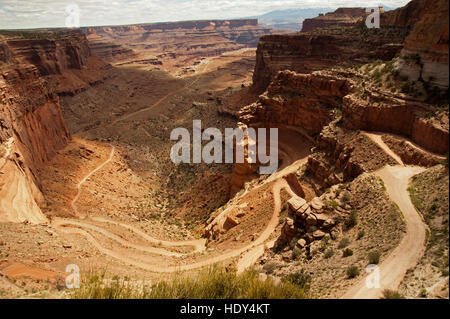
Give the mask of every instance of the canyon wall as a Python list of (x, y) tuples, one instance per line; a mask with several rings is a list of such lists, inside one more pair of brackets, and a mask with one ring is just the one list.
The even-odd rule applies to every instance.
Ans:
[(253, 88), (262, 93), (278, 71), (291, 70), (300, 73), (309, 73), (339, 65), (363, 64), (377, 59), (390, 60), (401, 51), (405, 35), (404, 29), (392, 34), (386, 30), (373, 31), (356, 28), (344, 28), (332, 34), (322, 34), (306, 33), (283, 35), (269, 35), (261, 37), (257, 50), (256, 64), (253, 79)]
[(314, 136), (321, 132), (322, 128), (332, 120), (332, 115), (335, 108), (339, 108), (342, 103), (342, 98), (350, 92), (350, 87), (348, 81), (344, 78), (337, 76), (330, 75), (324, 72), (314, 72), (311, 74), (299, 74), (292, 71), (280, 71), (268, 87), (265, 93), (259, 96), (258, 101), (241, 109), (239, 113), (239, 120), (249, 126), (275, 127), (280, 125), (300, 127), (309, 135)]
[(409, 77), (411, 81), (423, 80), (427, 82), (432, 86), (436, 86), (442, 89), (448, 89), (449, 83), (449, 2), (445, 0), (424, 0), (419, 19), (406, 39), (399, 63), (399, 69), (402, 74)]
[(38, 206), (45, 204), (40, 188), (39, 169), (54, 156), (57, 151), (65, 146), (70, 139), (70, 134), (62, 115), (57, 90), (60, 83), (68, 73), (80, 71), (89, 66), (90, 53), (85, 36), (79, 31), (66, 33), (44, 34), (30, 32), (20, 35), (1, 36), (0, 42), (0, 171), (0, 221), (41, 223), (47, 221)]
[(338, 26), (342, 27), (349, 26), (353, 26), (360, 22), (366, 15), (365, 8), (339, 8), (335, 11), (320, 15), (314, 18), (304, 19), (301, 32), (309, 32), (314, 30), (318, 28), (324, 28), (332, 26)]
[(214, 20), (173, 22), (118, 26), (95, 27), (83, 28), (89, 40), (93, 54), (108, 61), (115, 62), (152, 56), (162, 63), (179, 56), (202, 58), (219, 55), (225, 52), (250, 47), (256, 47), (260, 36), (270, 33), (270, 29), (259, 27), (256, 19), (241, 19), (239, 20)]
[(411, 28), (418, 22), (421, 16), (425, 0), (412, 0), (403, 7), (398, 8), (394, 10), (388, 11), (381, 14), (380, 18), (380, 22), (381, 26), (392, 26), (407, 27)]

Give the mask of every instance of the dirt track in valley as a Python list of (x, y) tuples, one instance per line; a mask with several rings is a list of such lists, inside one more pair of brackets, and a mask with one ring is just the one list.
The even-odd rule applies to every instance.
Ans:
[(396, 290), (403, 279), (407, 270), (414, 267), (423, 255), (426, 235), (426, 226), (422, 218), (415, 208), (411, 201), (407, 188), (411, 177), (424, 171), (425, 168), (414, 166), (404, 166), (400, 158), (381, 140), (381, 136), (377, 133), (364, 133), (370, 138), (388, 154), (402, 165), (392, 167), (388, 165), (374, 173), (384, 181), (387, 193), (392, 201), (395, 202), (402, 213), (406, 224), (406, 233), (399, 244), (379, 266), (379, 287), (366, 284), (367, 276), (349, 289), (342, 297), (344, 299), (373, 299), (382, 297), (383, 290), (387, 289)]
[[(194, 247), (194, 252), (201, 253), (205, 251), (206, 247), (206, 239), (179, 241), (165, 241), (154, 238), (133, 226), (125, 223), (98, 217), (92, 217), (93, 221), (112, 224), (132, 231), (150, 244), (149, 246), (137, 245), (102, 228), (88, 223), (86, 219), (82, 221), (78, 220), (60, 219), (55, 219), (51, 225), (64, 233), (77, 234), (84, 237), (95, 247), (102, 253), (130, 265), (154, 272), (165, 273), (171, 273), (181, 271), (193, 270), (241, 256), (238, 262), (238, 268), (241, 271), (249, 267), (264, 253), (264, 249), (273, 245), (273, 240), (267, 242), (277, 226), (279, 222), (279, 215), (281, 208), (281, 202), (280, 193), (282, 189), (286, 190), (290, 196), (296, 196), (287, 182), (283, 177), (293, 171), (296, 171), (307, 159), (300, 159), (282, 169), (273, 175), (274, 179), (268, 179), (266, 183), (273, 181), (272, 191), (274, 200), (273, 212), (271, 218), (258, 238), (243, 247), (231, 250), (220, 255), (211, 257), (195, 262), (188, 264), (173, 266), (153, 264), (143, 262), (139, 260), (139, 255), (133, 256), (121, 253), (112, 249), (105, 248), (90, 232), (96, 232), (112, 240), (122, 246), (128, 248), (132, 248), (153, 254), (171, 257), (179, 257), (189, 254), (193, 252), (182, 254), (165, 250), (163, 247), (190, 246)], [(78, 216), (81, 216), (76, 207), (76, 203), (79, 198), (82, 186), (90, 177), (101, 169), (112, 160), (114, 153), (114, 147), (112, 147), (109, 157), (97, 167), (91, 171), (77, 184), (78, 192), (70, 204)], [(297, 151), (294, 156), (305, 156), (306, 153)], [(257, 189), (263, 185), (259, 185), (254, 189)], [(151, 247), (156, 244), (160, 247)], [(288, 157), (288, 161), (294, 160)]]

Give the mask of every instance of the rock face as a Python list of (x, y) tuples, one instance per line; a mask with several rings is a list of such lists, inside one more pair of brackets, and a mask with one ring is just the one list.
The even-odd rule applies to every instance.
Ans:
[(380, 22), (381, 26), (389, 26), (410, 27), (414, 26), (419, 20), (422, 12), (425, 0), (413, 0), (404, 6), (391, 11), (387, 11), (381, 14), (380, 18)]
[(290, 70), (299, 73), (309, 73), (338, 65), (347, 65), (367, 63), (378, 59), (385, 60), (391, 60), (402, 48), (402, 44), (406, 35), (406, 31), (402, 29), (392, 33), (383, 29), (377, 33), (372, 33), (362, 28), (355, 27), (353, 28), (342, 28), (331, 34), (322, 34), (306, 33), (283, 35), (269, 35), (261, 37), (257, 50), (256, 64), (253, 79), (253, 88), (259, 92), (263, 92), (276, 74), (283, 70)]
[[(354, 94), (346, 96), (343, 100), (342, 112), (345, 128), (394, 133), (410, 138), (416, 143), (433, 152), (444, 154), (449, 151), (449, 147), (448, 143), (449, 137), (448, 126), (444, 127), (425, 118), (424, 115), (429, 110), (429, 106), (419, 102), (411, 101), (393, 97), (379, 95), (373, 92), (370, 102), (358, 98)], [(372, 101), (378, 101), (374, 104)]]
[(250, 126), (275, 127), (278, 125), (284, 125), (300, 127), (311, 135), (317, 135), (327, 123), (331, 122), (333, 109), (339, 106), (342, 102), (342, 98), (350, 92), (350, 87), (348, 82), (345, 78), (330, 75), (324, 72), (314, 72), (311, 74), (300, 74), (290, 71), (280, 71), (269, 86), (266, 92), (260, 96), (257, 102), (242, 108), (239, 114), (239, 120)]
[(108, 68), (107, 64), (98, 58), (92, 57), (88, 42), (83, 32), (79, 30), (74, 30), (70, 31), (56, 31), (52, 32), (44, 31), (35, 31), (25, 32), (21, 35), (8, 37), (3, 40), (10, 53), (9, 63), (12, 57), (17, 64), (30, 64), (36, 67), (40, 76), (45, 77), (55, 89), (56, 93), (63, 95), (68, 94), (72, 95), (79, 91), (86, 89), (90, 85), (98, 82), (103, 79), (103, 69)]
[[(53, 88), (48, 84), (51, 76), (62, 76), (65, 72), (82, 69), (89, 61), (89, 51), (83, 33), (75, 32), (75, 34), (56, 39), (59, 35), (53, 34), (49, 39), (7, 39), (0, 43), (0, 171), (0, 221), (41, 223), (47, 221), (39, 207), (44, 201), (40, 188), (39, 173), (39, 168), (55, 155), (58, 150), (65, 146), (70, 138), (70, 134), (62, 116), (58, 96)], [(82, 40), (79, 44), (75, 41), (80, 35)]]
[(366, 14), (365, 12), (365, 8), (338, 8), (336, 11), (327, 13), (324, 15), (322, 14), (314, 18), (306, 19), (303, 21), (302, 32), (307, 32), (312, 31), (318, 28), (325, 28), (331, 26), (351, 26), (355, 25), (361, 21)]
[(400, 72), (409, 77), (410, 80), (415, 81), (422, 79), (431, 85), (436, 86), (442, 89), (448, 89), (449, 83), (449, 74), (448, 70), (449, 64), (449, 5), (448, 1), (442, 0), (436, 1), (428, 0), (424, 0), (422, 9), (420, 12), (420, 18), (405, 41), (404, 48), (401, 53), (401, 57), (399, 65)]
[(140, 59), (153, 53), (161, 64), (170, 63), (170, 59), (178, 57), (191, 58), (201, 58), (220, 55), (225, 52), (250, 47), (256, 47), (260, 36), (270, 33), (270, 29), (259, 27), (257, 19), (242, 19), (238, 20), (211, 20), (158, 23), (123, 26), (97, 27), (82, 28), (89, 40), (91, 49), (94, 55), (112, 62), (134, 59)]

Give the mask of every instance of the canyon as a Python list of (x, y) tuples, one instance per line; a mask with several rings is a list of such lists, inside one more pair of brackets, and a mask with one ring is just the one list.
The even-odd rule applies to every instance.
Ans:
[[(69, 290), (56, 288), (64, 278), (65, 266), (74, 263), (85, 273), (108, 265), (108, 274), (153, 283), (177, 278), (180, 272), (189, 277), (201, 269), (216, 264), (241, 272), (253, 268), (262, 280), (282, 281), (299, 274), (311, 281), (308, 296), (323, 298), (383, 298), (383, 290), (367, 291), (362, 287), (369, 253), (377, 255), (380, 268), (394, 274), (382, 277), (383, 288), (397, 291), (409, 298), (420, 297), (425, 289), (427, 298), (448, 298), (448, 277), (444, 259), (448, 257), (448, 170), (449, 135), (448, 108), (448, 1), (413, 0), (404, 7), (382, 13), (380, 29), (367, 29), (361, 22), (366, 14), (363, 8), (344, 8), (304, 21), (302, 33), (280, 34), (259, 25), (256, 19), (187, 21), (115, 26), (99, 26), (68, 30), (0, 31), (0, 296), (34, 296), (30, 289), (41, 291), (41, 297), (71, 297)], [(191, 131), (193, 120), (202, 120), (202, 127), (229, 128), (278, 128), (279, 169), (271, 175), (258, 174), (259, 163), (212, 164), (174, 163), (170, 160), (170, 131), (181, 126)], [(362, 273), (353, 276), (348, 269), (357, 267)], [(246, 150), (252, 141), (244, 139)]]

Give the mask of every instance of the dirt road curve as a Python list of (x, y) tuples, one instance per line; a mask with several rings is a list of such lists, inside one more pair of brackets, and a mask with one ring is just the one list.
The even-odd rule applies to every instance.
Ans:
[[(342, 297), (344, 299), (370, 299), (382, 297), (382, 290), (387, 289), (396, 290), (404, 277), (407, 270), (415, 266), (423, 254), (426, 235), (426, 226), (421, 217), (411, 202), (409, 194), (407, 190), (409, 181), (411, 177), (424, 171), (424, 168), (411, 166), (395, 166), (393, 167), (388, 165), (374, 173), (384, 181), (390, 199), (397, 204), (403, 215), (406, 226), (406, 233), (400, 243), (388, 257), (379, 265), (380, 281), (379, 289), (366, 285), (366, 276), (347, 291)], [(365, 133), (385, 151), (403, 165), (400, 159), (383, 143), (379, 134)]]
[[(77, 221), (61, 220), (54, 220), (53, 226), (64, 233), (77, 234), (84, 236), (91, 244), (104, 254), (119, 260), (127, 264), (131, 265), (154, 272), (168, 273), (191, 270), (207, 266), (233, 258), (237, 257), (255, 247), (263, 245), (275, 229), (279, 221), (279, 214), (281, 207), (280, 192), (284, 187), (291, 195), (293, 193), (288, 184), (284, 179), (277, 180), (272, 189), (274, 197), (274, 212), (271, 219), (265, 229), (257, 239), (250, 244), (238, 249), (232, 250), (223, 254), (190, 264), (175, 266), (162, 266), (143, 262), (138, 260), (139, 256), (132, 257), (104, 247), (88, 232), (80, 228), (84, 228), (96, 231), (118, 242), (124, 246), (159, 254), (161, 254), (161, 249), (157, 251), (151, 251), (147, 248), (135, 245), (98, 227)], [(163, 246), (172, 246), (193, 245), (198, 247), (200, 241), (177, 241), (179, 242), (157, 241)], [(113, 223), (132, 230), (151, 241), (155, 239), (129, 225), (106, 220), (100, 218), (96, 218), (97, 221), (104, 221)], [(74, 228), (62, 227), (69, 225), (78, 226), (79, 228)], [(245, 256), (242, 260), (247, 267), (248, 262)]]
[(79, 197), (81, 193), (81, 187), (86, 181), (88, 179), (95, 173), (102, 168), (111, 161), (114, 155), (115, 151), (115, 147), (113, 146), (112, 145), (110, 155), (108, 159), (88, 174), (78, 183), (77, 188), (77, 193), (73, 200), (72, 200), (70, 204), (71, 208), (75, 211), (76, 216), (82, 217), (79, 213), (75, 204)]

